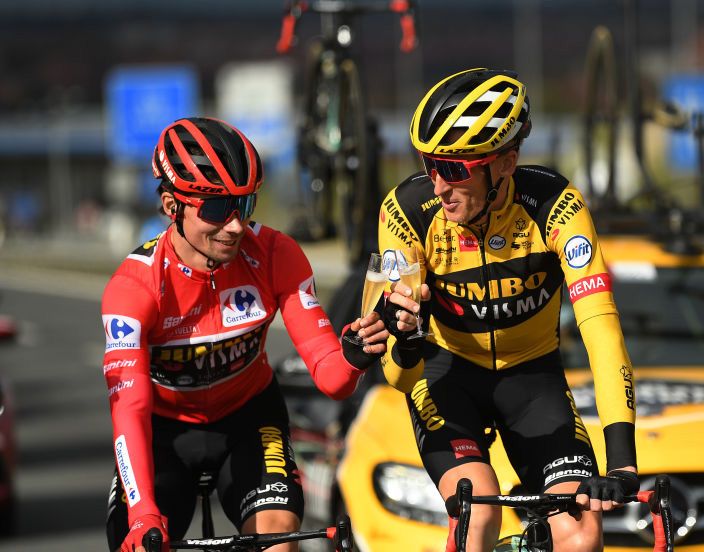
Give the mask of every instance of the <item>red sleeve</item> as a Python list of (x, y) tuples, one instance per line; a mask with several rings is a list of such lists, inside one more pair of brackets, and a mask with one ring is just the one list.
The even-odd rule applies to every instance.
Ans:
[(278, 234), (274, 242), (272, 254), (272, 276), (273, 286), (285, 325), (295, 347), (310, 372), (317, 387), (329, 397), (339, 400), (352, 394), (363, 371), (357, 369), (347, 362), (344, 358), (339, 340), (332, 327), (329, 319), (317, 299), (314, 279), (311, 267), (303, 251), (293, 239), (283, 234)]
[(105, 289), (102, 302), (102, 317), (106, 340), (103, 370), (107, 385), (112, 420), (115, 460), (126, 494), (130, 527), (136, 518), (147, 513), (159, 514), (154, 495), (151, 416), (152, 406), (152, 385), (149, 373), (149, 352), (147, 337), (157, 315), (156, 300), (138, 280), (119, 275), (112, 278)]

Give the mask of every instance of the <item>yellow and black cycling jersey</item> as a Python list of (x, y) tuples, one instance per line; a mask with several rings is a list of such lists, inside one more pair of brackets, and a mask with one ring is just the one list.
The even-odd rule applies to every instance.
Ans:
[[(430, 178), (424, 172), (414, 175), (389, 192), (381, 205), (379, 223), (379, 250), (388, 257), (393, 249), (412, 246), (418, 248), (422, 274), (431, 291), (430, 304), (423, 307), (431, 334), (427, 340), (486, 369), (503, 370), (546, 355), (559, 348), (559, 319), (564, 281), (574, 307), (575, 315), (590, 358), (603, 425), (634, 421), (631, 364), (626, 351), (611, 290), (611, 283), (590, 213), (580, 192), (561, 175), (547, 168), (536, 166), (519, 166), (508, 183), (508, 193), (503, 207), (491, 212), (483, 235), (466, 226), (447, 220), (439, 198), (435, 196)], [(387, 381), (404, 392), (409, 392), (422, 373), (423, 361), (413, 367), (400, 367), (390, 348), (382, 361)]]

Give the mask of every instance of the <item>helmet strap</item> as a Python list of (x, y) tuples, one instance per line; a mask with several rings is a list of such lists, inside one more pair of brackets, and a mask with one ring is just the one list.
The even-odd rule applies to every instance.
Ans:
[(178, 232), (181, 236), (188, 244), (192, 248), (206, 259), (206, 266), (208, 270), (213, 270), (219, 263), (211, 258), (190, 242), (190, 241), (186, 236), (183, 227), (183, 223), (185, 204), (174, 197), (177, 205), (176, 212), (173, 219)]
[(481, 211), (468, 221), (462, 224), (462, 226), (471, 226), (486, 215), (491, 205), (496, 199), (498, 196), (498, 192), (501, 185), (503, 183), (504, 177), (499, 177), (495, 183), (492, 182), (491, 172), (488, 166), (484, 165), (485, 174), (487, 179), (488, 187), (485, 199), (485, 203)]

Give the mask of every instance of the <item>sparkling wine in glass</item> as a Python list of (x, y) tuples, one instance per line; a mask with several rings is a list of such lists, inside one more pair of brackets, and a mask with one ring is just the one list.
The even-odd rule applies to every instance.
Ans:
[[(386, 273), (382, 271), (382, 256), (377, 253), (371, 253), (365, 278), (365, 282), (362, 296), (361, 315), (362, 318), (370, 314), (376, 306), (383, 292), (387, 282), (387, 277)], [(343, 336), (343, 339), (360, 346), (364, 345), (363, 338), (356, 335), (351, 337)]]
[[(421, 298), (421, 289), (422, 283), (420, 265), (416, 248), (403, 248), (395, 251), (398, 271), (401, 282), (410, 288), (412, 292), (411, 298), (416, 302), (420, 304)], [(415, 313), (417, 329), (417, 332), (407, 338), (410, 339), (422, 338), (433, 334), (422, 331), (421, 326), (420, 315)]]

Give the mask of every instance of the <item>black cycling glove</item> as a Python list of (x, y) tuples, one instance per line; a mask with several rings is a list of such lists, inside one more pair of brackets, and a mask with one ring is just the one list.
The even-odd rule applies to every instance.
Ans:
[[(368, 353), (364, 352), (364, 347), (352, 343), (345, 339), (341, 340), (343, 356), (348, 363), (360, 370), (364, 370), (377, 361), (383, 356), (383, 353)], [(347, 325), (343, 330), (343, 336), (353, 337), (358, 334), (351, 329), (351, 325)]]
[(576, 494), (587, 494), (590, 498), (602, 500), (610, 500), (620, 503), (624, 503), (624, 497), (634, 495), (639, 491), (639, 480), (637, 475), (633, 472), (622, 470), (613, 470), (604, 477), (600, 476), (594, 476), (586, 479), (581, 482), (577, 490)]
[(413, 314), (412, 312), (392, 302), (387, 299), (384, 306), (382, 316), (383, 321), (386, 328), (390, 334), (396, 337), (399, 343), (403, 342), (409, 346), (414, 346), (417, 342), (423, 340), (408, 340), (407, 337), (415, 333), (415, 329), (405, 332), (398, 329), (398, 311), (404, 311)]
[(397, 312), (402, 311), (411, 312), (387, 300), (384, 306), (382, 316), (384, 324), (389, 333), (396, 337), (397, 341), (391, 352), (394, 362), (403, 368), (411, 368), (417, 365), (422, 356), (424, 341), (423, 339), (408, 339), (408, 337), (415, 334), (415, 330), (404, 332), (398, 329), (398, 324)]

